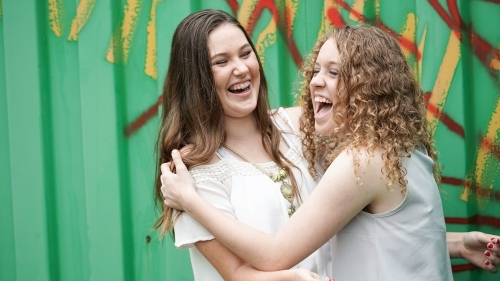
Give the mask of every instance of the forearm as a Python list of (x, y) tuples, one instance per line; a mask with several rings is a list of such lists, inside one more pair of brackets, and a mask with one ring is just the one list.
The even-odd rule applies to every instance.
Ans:
[(268, 272), (258, 270), (249, 264), (246, 263), (241, 266), (237, 270), (234, 275), (233, 281), (252, 281), (256, 280), (269, 281), (286, 281), (295, 279), (294, 272), (289, 270), (274, 271)]
[[(332, 164), (315, 190), (290, 219), (275, 235), (266, 234), (221, 213), (210, 204), (205, 201), (193, 190), (181, 194), (179, 202), (184, 202), (182, 208), (195, 219), (199, 222), (223, 244), (241, 258), (259, 270), (272, 271), (287, 269), (292, 267), (310, 255), (334, 235), (369, 203), (374, 199), (380, 190), (386, 191), (385, 183), (377, 177), (374, 181), (371, 177), (364, 180), (372, 182), (378, 180), (377, 184), (363, 190), (367, 191), (360, 197), (359, 185), (355, 182), (351, 166), (344, 165), (342, 161), (337, 161)], [(343, 212), (333, 212), (328, 208), (317, 207), (334, 205)], [(350, 157), (346, 153), (343, 158)]]
[[(165, 198), (164, 203), (171, 207), (184, 210), (200, 223), (226, 247), (232, 252), (259, 270), (268, 271), (276, 271), (290, 268), (309, 256), (335, 234), (378, 195), (382, 191), (387, 192), (385, 182), (371, 172), (366, 174), (372, 175), (362, 179), (368, 182), (377, 182), (362, 190), (355, 180), (350, 155), (344, 153), (339, 156), (325, 173), (320, 183), (315, 190), (285, 225), (274, 235), (264, 233), (240, 222), (233, 218), (222, 213), (209, 203), (202, 199), (196, 191), (194, 182), (176, 150), (172, 154), (178, 174), (173, 174), (166, 165), (162, 163), (162, 191)], [(324, 208), (318, 206), (334, 206), (343, 212), (332, 212), (330, 208)], [(380, 170), (378, 163), (375, 163), (376, 172)], [(347, 159), (351, 165), (345, 165)]]
[[(271, 281), (276, 280), (304, 280), (299, 274), (298, 270), (287, 270), (271, 272), (260, 271), (242, 260), (217, 240), (213, 239), (208, 241), (200, 241), (195, 243), (196, 247), (218, 272), (224, 280), (239, 281), (267, 280)], [(306, 270), (310, 275), (312, 273)]]
[(457, 232), (447, 232), (446, 235), (446, 239), (449, 252), (450, 258), (462, 258), (461, 251), (460, 249), (463, 247), (463, 237), (465, 233)]

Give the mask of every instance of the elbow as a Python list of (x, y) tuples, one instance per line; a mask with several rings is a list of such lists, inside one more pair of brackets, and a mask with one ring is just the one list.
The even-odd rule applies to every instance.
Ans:
[(255, 266), (258, 269), (262, 271), (275, 271), (286, 270), (292, 267), (293, 265), (286, 262), (283, 258), (279, 258), (279, 257), (275, 256), (261, 259), (260, 260), (259, 264)]

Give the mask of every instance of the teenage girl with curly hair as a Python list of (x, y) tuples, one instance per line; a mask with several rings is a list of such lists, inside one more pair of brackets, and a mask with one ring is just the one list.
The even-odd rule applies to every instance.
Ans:
[[(365, 148), (371, 154), (377, 149), (383, 151), (385, 174), (388, 188), (396, 182), (400, 182), (402, 194), (406, 189), (405, 170), (402, 160), (420, 145), (424, 146), (430, 159), (437, 161), (432, 138), (427, 128), (422, 90), (415, 79), (411, 68), (400, 51), (399, 43), (379, 29), (368, 26), (359, 26), (339, 29), (317, 41), (306, 63), (301, 70), (303, 76), (301, 101), (303, 114), (300, 118), (301, 131), (304, 135), (303, 143), (307, 151), (306, 155), (311, 173), (316, 174), (314, 163), (324, 159), (323, 166), (328, 167), (341, 152), (347, 149), (354, 150), (353, 158), (356, 172), (360, 164), (357, 156), (361, 147)], [(310, 94), (320, 87), (315, 87), (319, 79), (314, 79), (318, 71), (316, 60), (321, 48), (329, 39), (337, 42), (338, 51), (342, 54), (337, 68), (330, 73), (337, 80), (336, 101), (333, 105), (329, 97), (319, 100), (320, 95)], [(321, 119), (330, 127), (322, 130), (320, 122), (315, 122), (315, 115), (325, 116), (321, 112), (332, 113)], [(433, 172), (436, 183), (440, 181), (438, 165), (433, 165)]]

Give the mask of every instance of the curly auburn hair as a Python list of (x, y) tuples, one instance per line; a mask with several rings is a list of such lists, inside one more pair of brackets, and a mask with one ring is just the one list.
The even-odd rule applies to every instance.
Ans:
[[(403, 158), (409, 156), (419, 144), (423, 145), (434, 162), (437, 157), (432, 137), (428, 129), (425, 113), (425, 107), (422, 90), (415, 78), (411, 68), (402, 52), (397, 40), (378, 28), (371, 26), (346, 27), (336, 29), (317, 41), (301, 70), (303, 80), (301, 84), (301, 102), (303, 113), (300, 119), (300, 129), (304, 136), (305, 156), (309, 164), (309, 171), (314, 176), (318, 176), (314, 166), (315, 161), (322, 159), (324, 167), (328, 167), (343, 150), (352, 150), (357, 181), (361, 184), (358, 172), (360, 148), (366, 148), (371, 158), (376, 149), (382, 150), (384, 162), (383, 172), (388, 182), (388, 188), (397, 181), (401, 185), (402, 193), (406, 192), (407, 179), (405, 180), (406, 170), (403, 166)], [(319, 52), (323, 44), (329, 39), (333, 40), (339, 52), (339, 72), (336, 93), (338, 100), (333, 106), (333, 127), (329, 136), (320, 136), (315, 133), (314, 112), (309, 84), (313, 76), (314, 65)], [(435, 181), (440, 182), (439, 165), (435, 164), (433, 170)]]

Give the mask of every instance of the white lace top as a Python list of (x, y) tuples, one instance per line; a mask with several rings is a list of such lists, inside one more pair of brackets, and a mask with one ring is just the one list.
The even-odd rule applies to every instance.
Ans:
[[(202, 197), (223, 212), (236, 219), (264, 232), (275, 234), (285, 223), (289, 218), (287, 211), (289, 203), (282, 195), (280, 191), (280, 183), (276, 183), (250, 163), (240, 161), (227, 152), (224, 148), (219, 148), (218, 155), (221, 160), (215, 164), (199, 166), (190, 171), (196, 183), (198, 192)], [(196, 241), (207, 241), (215, 238), (195, 220), (186, 213), (182, 213), (180, 217), (175, 224), (175, 245), (179, 248), (189, 248), (192, 266), (195, 280), (223, 280), (215, 269), (193, 245)], [(302, 200), (306, 200), (317, 184), (307, 171), (307, 163), (302, 156), (300, 138), (293, 134), (283, 134), (284, 138), (290, 147), (284, 155), (292, 162), (299, 167), (301, 171), (293, 171), (300, 189)], [(296, 266), (298, 268), (306, 268), (325, 277), (325, 268), (330, 269), (330, 247), (327, 243), (323, 248), (314, 253)], [(278, 167), (274, 162), (258, 163), (262, 168), (273, 173), (278, 171)], [(280, 108), (279, 113), (284, 115), (284, 110)], [(295, 206), (300, 206), (296, 199)], [(282, 119), (287, 120), (285, 114)]]

